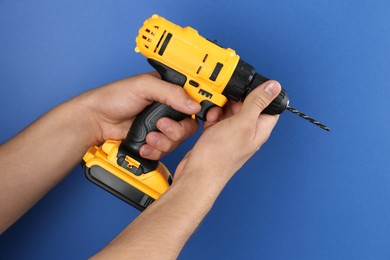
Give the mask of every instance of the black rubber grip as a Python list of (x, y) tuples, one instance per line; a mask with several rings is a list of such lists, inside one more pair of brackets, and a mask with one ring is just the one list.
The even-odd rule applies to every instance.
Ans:
[[(156, 169), (158, 165), (158, 161), (144, 159), (140, 156), (139, 151), (142, 145), (146, 144), (146, 135), (153, 131), (158, 131), (156, 124), (159, 119), (163, 117), (167, 117), (177, 121), (183, 120), (185, 118), (189, 115), (179, 112), (168, 106), (162, 103), (154, 102), (143, 110), (136, 118), (131, 127), (126, 139), (123, 140), (118, 150), (117, 163), (127, 170), (137, 175), (150, 172)], [(186, 76), (158, 61), (153, 59), (148, 59), (148, 61), (159, 73), (163, 80), (183, 87), (186, 81)], [(140, 163), (140, 167), (128, 167), (128, 164), (125, 159), (127, 155)]]
[(127, 163), (124, 161), (126, 154), (140, 163), (140, 167), (128, 169), (132, 172), (137, 175), (144, 173), (147, 173), (156, 169), (159, 161), (148, 160), (141, 157), (139, 151), (142, 145), (146, 144), (146, 138), (147, 134), (153, 131), (158, 131), (156, 124), (158, 120), (164, 117), (167, 117), (177, 121), (183, 120), (185, 118), (189, 115), (179, 112), (164, 104), (156, 102), (154, 102), (147, 107), (137, 116), (130, 129), (126, 138), (122, 142), (119, 148), (118, 155), (118, 164), (127, 169)]

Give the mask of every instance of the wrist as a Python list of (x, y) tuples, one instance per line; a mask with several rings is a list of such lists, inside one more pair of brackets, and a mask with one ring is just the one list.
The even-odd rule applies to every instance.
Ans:
[(242, 161), (237, 154), (229, 152), (229, 149), (218, 149), (213, 146), (204, 146), (199, 143), (197, 143), (191, 152), (191, 156), (189, 157), (187, 162), (185, 168), (192, 171), (200, 177), (213, 182), (218, 182), (224, 185), (228, 182), (241, 167), (243, 165)]
[(99, 143), (98, 138), (99, 134), (101, 131), (96, 123), (95, 116), (92, 112), (92, 108), (88, 101), (87, 95), (83, 94), (66, 102), (62, 104), (57, 108), (62, 110), (63, 117), (67, 128), (73, 133), (77, 134), (79, 137), (78, 139), (83, 142), (80, 145), (87, 147), (86, 149)]
[(216, 198), (231, 178), (234, 175), (235, 171), (228, 167), (215, 167), (209, 160), (193, 161), (191, 157), (183, 168), (178, 170), (175, 174), (174, 182), (172, 186), (173, 189), (180, 189), (179, 187), (183, 188), (183, 190), (187, 190), (191, 195), (197, 194), (196, 197), (201, 196), (210, 196)]

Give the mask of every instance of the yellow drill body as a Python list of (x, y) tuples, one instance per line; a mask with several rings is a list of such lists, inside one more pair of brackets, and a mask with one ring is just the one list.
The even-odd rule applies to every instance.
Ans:
[[(137, 46), (135, 50), (145, 56), (146, 58), (156, 60), (185, 75), (188, 78), (183, 87), (186, 92), (195, 100), (200, 103), (206, 99), (221, 107), (226, 103), (227, 99), (221, 94), (229, 81), (234, 71), (239, 60), (239, 56), (230, 48), (225, 49), (199, 35), (197, 31), (190, 27), (183, 28), (170, 22), (162, 17), (154, 14), (152, 17), (146, 20), (140, 30), (135, 42)], [(214, 70), (219, 69), (217, 66), (222, 66), (214, 79), (212, 77)], [(212, 96), (210, 99), (203, 94), (209, 92)], [(199, 87), (194, 87), (191, 83), (197, 82)]]

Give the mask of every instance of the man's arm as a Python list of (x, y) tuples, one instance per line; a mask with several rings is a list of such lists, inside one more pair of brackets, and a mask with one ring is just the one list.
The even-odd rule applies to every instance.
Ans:
[(104, 249), (94, 257), (105, 259), (176, 259), (185, 243), (196, 229), (213, 204), (225, 185), (234, 174), (261, 146), (267, 140), (279, 116), (259, 115), (262, 110), (277, 96), (281, 88), (277, 82), (269, 81), (256, 89), (249, 95), (242, 106), (237, 103), (230, 107), (230, 111), (236, 114), (217, 123), (207, 128), (198, 141), (191, 152), (185, 157), (176, 170), (174, 183), (164, 195), (152, 204), (141, 214), (117, 237)]
[(68, 102), (54, 109), (35, 122), (12, 139), (0, 146), (0, 180), (0, 234), (17, 219), (56, 184), (79, 162), (82, 155), (92, 143), (87, 131), (82, 129), (88, 129), (88, 121), (79, 118), (83, 107), (73, 102)]
[[(107, 139), (124, 139), (136, 115), (154, 100), (165, 103), (184, 113), (193, 114), (198, 112), (200, 108), (198, 104), (191, 100), (180, 87), (165, 82), (151, 75), (140, 75), (115, 82), (84, 94), (60, 105), (46, 114), (9, 141), (0, 146), (0, 234), (13, 223), (54, 186), (65, 177), (67, 173), (81, 161), (82, 157), (89, 147), (101, 143)], [(157, 124), (162, 133), (149, 133), (147, 140), (154, 140), (141, 148), (141, 155), (149, 159), (158, 159), (165, 153), (173, 149), (178, 143), (196, 130), (196, 121), (188, 119), (178, 122), (163, 118)]]

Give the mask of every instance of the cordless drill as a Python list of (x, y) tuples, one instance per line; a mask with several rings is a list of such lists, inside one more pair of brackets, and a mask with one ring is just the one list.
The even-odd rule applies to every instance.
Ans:
[[(196, 30), (190, 27), (183, 28), (157, 15), (153, 16), (145, 21), (136, 38), (136, 46), (135, 51), (143, 54), (164, 80), (182, 87), (186, 92), (190, 96), (201, 105), (201, 111), (196, 115), (199, 119), (204, 120), (209, 109), (215, 106), (223, 107), (228, 100), (235, 101), (241, 101), (256, 87), (269, 79), (255, 72), (254, 67), (242, 60), (231, 48), (223, 48), (214, 42), (200, 36)], [(158, 161), (150, 160), (141, 157), (139, 153), (140, 147), (146, 143), (146, 135), (152, 131), (157, 131), (156, 122), (164, 116), (178, 121), (190, 116), (177, 111), (162, 103), (154, 102), (143, 110), (136, 118), (131, 127), (126, 138), (121, 141), (109, 140), (100, 146), (91, 147), (82, 159), (87, 178), (91, 181), (142, 211), (168, 189), (172, 182), (172, 178), (166, 167)], [(288, 108), (289, 98), (283, 89), (274, 100), (263, 112), (269, 114), (279, 114)]]

